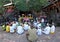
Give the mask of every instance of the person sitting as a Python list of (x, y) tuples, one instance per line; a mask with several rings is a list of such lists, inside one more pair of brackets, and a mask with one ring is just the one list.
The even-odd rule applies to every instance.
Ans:
[(45, 22), (44, 18), (42, 18), (41, 23), (41, 27), (44, 28), (45, 26)]
[(31, 24), (28, 24), (28, 30), (31, 29)]
[(26, 21), (24, 24), (24, 30), (28, 30), (28, 28), (29, 30), (28, 25)]
[(16, 21), (16, 28), (19, 24), (20, 23)]
[(24, 33), (24, 31), (21, 23), (18, 27), (17, 25), (17, 33), (20, 34)]
[(54, 23), (52, 23), (51, 30), (50, 29), (51, 34), (54, 34), (55, 30), (55, 26)]
[(41, 23), (38, 23), (37, 26), (37, 28), (41, 27)]
[(10, 32), (10, 25), (8, 23), (6, 26), (6, 32)]
[(31, 30), (30, 28), (26, 34), (27, 40), (30, 42), (36, 42), (38, 38), (38, 37), (36, 33), (37, 30), (33, 27), (31, 27)]
[(36, 29), (37, 25), (37, 22), (35, 21), (34, 20), (33, 25)]
[(42, 35), (42, 31), (40, 26), (37, 30), (37, 35), (39, 35), (37, 36)]
[(41, 31), (45, 34), (49, 34), (50, 32), (50, 27), (48, 23), (47, 24), (47, 25), (44, 30), (45, 31)]
[(17, 22), (13, 21), (12, 25), (15, 31), (16, 27), (17, 29), (16, 23)]
[(14, 29), (14, 25), (13, 27), (11, 23), (10, 28), (10, 33), (14, 33), (15, 32)]

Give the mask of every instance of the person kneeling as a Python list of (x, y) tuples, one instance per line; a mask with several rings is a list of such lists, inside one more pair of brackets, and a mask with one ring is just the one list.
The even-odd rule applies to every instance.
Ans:
[(36, 42), (38, 38), (38, 37), (36, 33), (37, 30), (33, 27), (31, 27), (31, 30), (30, 28), (26, 34), (27, 40), (30, 42)]
[(6, 26), (6, 32), (10, 32), (10, 25), (8, 23)]
[(44, 30), (45, 31), (41, 31), (45, 34), (49, 34), (50, 32), (50, 28), (48, 23), (47, 25)]

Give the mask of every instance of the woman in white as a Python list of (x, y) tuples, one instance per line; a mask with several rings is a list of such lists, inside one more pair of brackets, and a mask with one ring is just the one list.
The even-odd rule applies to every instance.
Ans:
[(14, 32), (14, 28), (11, 23), (10, 28), (10, 33), (14, 33), (15, 31)]
[(53, 22), (51, 28), (50, 32), (53, 34), (55, 31), (55, 27)]
[(49, 34), (50, 32), (50, 27), (48, 23), (43, 32), (45, 34)]
[(24, 32), (22, 25), (21, 23), (18, 27), (17, 25), (17, 33), (19, 34), (23, 34)]
[(17, 28), (16, 23), (14, 20), (12, 25), (15, 30)]
[(28, 25), (26, 21), (24, 24), (24, 30), (28, 30), (28, 28), (29, 30)]
[(41, 27), (37, 29), (37, 35), (42, 35), (42, 32)]

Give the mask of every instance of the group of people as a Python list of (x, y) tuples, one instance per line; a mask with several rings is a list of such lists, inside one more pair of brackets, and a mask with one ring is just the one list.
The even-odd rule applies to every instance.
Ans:
[(48, 22), (47, 25), (44, 27), (41, 22), (34, 22), (33, 25), (28, 31), (26, 35), (27, 35), (27, 39), (31, 42), (36, 42), (39, 36), (43, 34), (47, 35), (52, 34), (56, 33), (55, 32), (55, 28), (56, 28), (53, 22), (51, 26), (50, 26)]
[(16, 32), (19, 34), (25, 33), (24, 32), (24, 30), (27, 30), (31, 27), (26, 23), (28, 22), (23, 23), (25, 24), (21, 23), (14, 21), (13, 21), (11, 22), (6, 23), (6, 25), (2, 25), (2, 29), (6, 31), (7, 32), (13, 33)]
[(43, 26), (41, 22), (36, 22), (34, 21), (32, 25), (30, 22), (19, 23), (21, 22), (12, 21), (12, 22), (7, 23), (4, 27), (4, 24), (2, 27), (4, 31), (6, 28), (6, 32), (8, 32), (12, 33), (17, 32), (19, 34), (21, 34), (25, 32), (23, 31), (27, 31), (32, 28), (32, 26), (36, 29), (37, 29), (36, 33), (37, 31), (37, 35), (42, 35), (42, 33), (47, 34), (56, 32), (55, 31), (55, 27), (53, 22), (51, 27), (50, 27), (48, 22), (46, 26), (43, 24)]
[(43, 34), (46, 34), (47, 35), (51, 33), (52, 34), (56, 33), (55, 32), (55, 28), (56, 28), (53, 22), (51, 26), (50, 27), (49, 23), (45, 23), (43, 18), (41, 21), (33, 21), (33, 23), (25, 21), (24, 23), (15, 21), (11, 21), (6, 23), (6, 25), (2, 25), (2, 29), (6, 31), (6, 32), (15, 33), (16, 31), (16, 33), (21, 35), (22, 34), (26, 31), (27, 31), (26, 35), (27, 35), (28, 40), (33, 41), (37, 39), (38, 37), (39, 36)]

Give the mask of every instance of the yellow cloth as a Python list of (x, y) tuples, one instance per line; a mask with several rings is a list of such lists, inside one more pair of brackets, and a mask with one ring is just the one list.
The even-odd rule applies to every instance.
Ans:
[(7, 25), (6, 28), (6, 32), (10, 32), (10, 26)]

